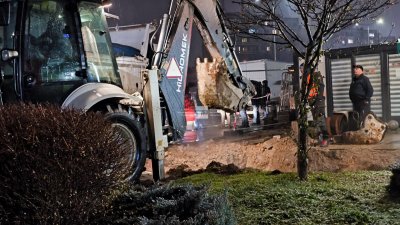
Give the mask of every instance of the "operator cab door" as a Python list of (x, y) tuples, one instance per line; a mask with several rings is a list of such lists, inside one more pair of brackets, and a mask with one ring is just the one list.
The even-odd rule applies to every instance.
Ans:
[(78, 41), (79, 41), (77, 21), (74, 17), (76, 14), (76, 6), (63, 0), (53, 1), (36, 1), (32, 0), (27, 2), (25, 7), (26, 11), (24, 23), (22, 28), (23, 32), (21, 45), (19, 49), (22, 56), (20, 82), (23, 99), (27, 101), (38, 102), (48, 102), (61, 104), (64, 99), (77, 87), (83, 84), (81, 55), (79, 49)]
[[(0, 29), (0, 46), (2, 54), (7, 51), (12, 52), (15, 48), (15, 34), (17, 9), (18, 3), (14, 1), (10, 2), (0, 2), (0, 16), (1, 20)], [(0, 77), (1, 101), (5, 103), (13, 102), (19, 99), (15, 92), (15, 67), (17, 60), (14, 56), (11, 60), (6, 60), (3, 56), (0, 62), (1, 73)]]

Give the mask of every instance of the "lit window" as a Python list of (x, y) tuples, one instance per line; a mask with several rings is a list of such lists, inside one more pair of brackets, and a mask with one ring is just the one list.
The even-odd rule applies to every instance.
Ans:
[(348, 44), (353, 44), (354, 43), (353, 39), (348, 39)]
[(241, 42), (244, 43), (248, 42), (247, 38), (242, 38)]
[(270, 46), (267, 46), (266, 48), (266, 52), (267, 50), (268, 52), (271, 50)]

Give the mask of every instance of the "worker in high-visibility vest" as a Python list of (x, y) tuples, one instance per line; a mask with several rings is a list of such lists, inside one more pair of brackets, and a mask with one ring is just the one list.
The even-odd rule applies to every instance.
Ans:
[[(318, 127), (320, 130), (319, 138), (320, 146), (324, 147), (329, 145), (329, 136), (326, 125), (325, 106), (325, 101), (324, 90), (325, 86), (323, 80), (323, 78), (320, 72), (314, 72), (313, 80), (312, 85), (309, 91), (308, 99), (308, 103), (311, 109), (313, 120), (314, 126)], [(304, 69), (303, 63), (299, 68), (303, 75)], [(310, 82), (310, 74), (308, 74), (307, 79), (307, 86)]]

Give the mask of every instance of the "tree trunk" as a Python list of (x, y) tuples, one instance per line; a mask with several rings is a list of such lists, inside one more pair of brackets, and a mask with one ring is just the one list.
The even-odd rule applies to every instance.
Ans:
[(306, 126), (303, 125), (305, 124), (299, 124), (299, 140), (297, 156), (297, 169), (298, 175), (300, 180), (304, 181), (308, 180), (308, 165), (307, 136), (307, 130)]
[(300, 106), (300, 116), (298, 120), (299, 124), (297, 125), (299, 126), (298, 141), (297, 162), (297, 169), (298, 175), (300, 180), (304, 181), (308, 180), (308, 156), (307, 135), (307, 127), (308, 129), (307, 120), (307, 110), (305, 106), (307, 104), (303, 101)]

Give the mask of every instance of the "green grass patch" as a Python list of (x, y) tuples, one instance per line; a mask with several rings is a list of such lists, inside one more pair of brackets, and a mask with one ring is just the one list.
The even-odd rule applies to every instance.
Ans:
[(296, 174), (292, 173), (288, 174), (271, 175), (270, 173), (253, 171), (248, 171), (229, 176), (205, 173), (195, 175), (174, 181), (176, 184), (189, 183), (196, 185), (205, 184), (210, 184), (210, 192), (219, 194), (226, 192), (230, 203), (233, 207), (239, 225), (286, 224), (400, 224), (400, 203), (389, 200), (386, 194), (386, 187), (389, 183), (391, 172), (387, 171), (374, 171), (350, 173), (314, 173), (309, 175), (309, 181), (305, 182), (299, 181)]

